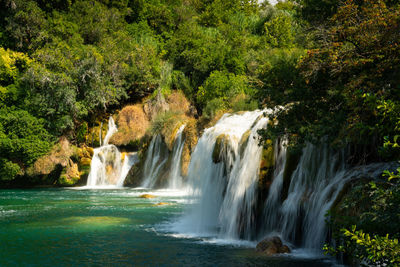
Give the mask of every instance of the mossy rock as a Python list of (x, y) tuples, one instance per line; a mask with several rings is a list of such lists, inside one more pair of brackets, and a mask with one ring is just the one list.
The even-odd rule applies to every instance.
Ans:
[(223, 134), (220, 134), (216, 139), (212, 155), (213, 162), (216, 163), (220, 163), (222, 160), (223, 162), (223, 150), (228, 151), (229, 147), (229, 139), (227, 135)]
[(197, 121), (194, 119), (192, 119), (187, 122), (182, 134), (183, 140), (185, 140), (185, 142), (182, 153), (181, 160), (181, 173), (184, 177), (187, 176), (189, 164), (191, 159), (191, 155), (195, 148), (197, 144), (198, 140), (198, 136)]
[(35, 163), (31, 167), (27, 169), (26, 174), (29, 176), (41, 176), (50, 174), (56, 167), (57, 165), (61, 165), (62, 167), (66, 167), (70, 159), (76, 152), (76, 148), (70, 144), (68, 140), (64, 137), (61, 137), (58, 143), (55, 144), (49, 153), (38, 158)]
[(78, 167), (79, 166), (70, 159), (67, 166), (63, 169), (59, 179), (59, 184), (65, 186), (71, 186), (77, 183), (80, 178), (80, 173)]
[(93, 157), (94, 153), (94, 149), (91, 147), (86, 147), (86, 151), (89, 153), (90, 157)]
[(171, 130), (167, 131), (168, 130), (162, 131), (164, 141), (167, 146), (168, 149), (171, 153), (173, 150), (173, 148), (177, 134), (182, 125), (184, 125), (186, 121), (182, 120), (183, 121), (177, 121), (173, 127), (171, 127), (172, 131)]
[(98, 125), (89, 129), (90, 134), (88, 138), (87, 139), (88, 145), (92, 146), (93, 147), (99, 147), (102, 140), (100, 140), (100, 128), (101, 130), (101, 139), (104, 139), (105, 135), (106, 137), (107, 129), (107, 123), (100, 124), (102, 123), (100, 121)]
[(247, 146), (249, 139), (249, 138), (251, 134), (251, 130), (247, 130), (242, 136), (239, 142), (239, 149), (240, 155), (242, 158), (245, 150), (245, 149)]
[(156, 196), (149, 194), (142, 194), (144, 195), (140, 195), (139, 198), (149, 199), (154, 198), (156, 198)]
[(263, 191), (267, 192), (272, 182), (275, 164), (275, 156), (273, 144), (267, 140), (267, 147), (264, 147), (262, 151), (261, 159), (260, 164), (259, 185), (260, 190)]
[(110, 144), (113, 144), (117, 146), (133, 146), (138, 144), (140, 140), (144, 137), (150, 125), (149, 119), (148, 118), (144, 111), (143, 105), (138, 104), (126, 106), (119, 112), (115, 122), (118, 126), (118, 131), (110, 139)]
[(91, 164), (91, 158), (81, 158), (79, 162), (80, 166), (90, 166)]

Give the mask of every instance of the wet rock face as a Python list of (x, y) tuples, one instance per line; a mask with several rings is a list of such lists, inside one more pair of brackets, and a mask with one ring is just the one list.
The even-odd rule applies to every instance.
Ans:
[(287, 245), (283, 245), (283, 244), (280, 238), (276, 236), (272, 237), (270, 237), (266, 238), (257, 244), (256, 249), (257, 252), (260, 252), (270, 256), (273, 255), (283, 253), (291, 253), (290, 249)]
[(226, 134), (222, 134), (217, 137), (212, 155), (213, 162), (215, 163), (219, 163), (224, 161), (224, 158), (226, 158), (228, 154), (231, 154), (233, 157), (235, 154), (230, 144), (229, 138)]

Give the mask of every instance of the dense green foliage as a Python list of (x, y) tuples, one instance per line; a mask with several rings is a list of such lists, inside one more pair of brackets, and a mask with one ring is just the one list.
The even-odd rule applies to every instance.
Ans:
[[(199, 113), (210, 119), (220, 110), (230, 110), (255, 109), (259, 88), (282, 88), (280, 78), (286, 76), (285, 72), (296, 64), (310, 42), (304, 30), (295, 2), (280, 3), (275, 8), (267, 4), (260, 5), (255, 1), (151, 0), (44, 1), (38, 0), (5, 0), (0, 2), (0, 106), (3, 112), (23, 114), (32, 129), (26, 131), (31, 142), (37, 139), (45, 143), (36, 145), (37, 151), (33, 153), (26, 144), (12, 150), (3, 141), (2, 167), (9, 175), (1, 175), (2, 179), (11, 179), (20, 174), (40, 156), (48, 151), (51, 143), (61, 136), (66, 136), (75, 143), (84, 142), (90, 127), (94, 126), (97, 115), (119, 108), (125, 102), (135, 102), (149, 95), (156, 96), (155, 89), (160, 88), (162, 93), (169, 93), (171, 89), (181, 89), (197, 108)], [(13, 139), (13, 132), (5, 127), (20, 128), (17, 121), (8, 121), (1, 117), (5, 138)], [(29, 150), (30, 157), (24, 157)], [(20, 139), (28, 138), (20, 134)]]
[[(399, 208), (400, 202), (400, 168), (395, 172), (386, 171), (384, 175), (388, 180), (378, 182), (372, 181), (366, 184), (363, 183), (356, 185), (340, 205), (331, 215), (331, 225), (335, 239), (340, 242), (339, 245), (334, 247), (326, 246), (325, 250), (332, 254), (342, 253), (344, 252), (367, 265), (372, 264), (376, 265), (381, 264), (397, 265), (400, 264), (400, 245), (398, 241), (400, 237), (399, 233), (400, 225), (400, 212)], [(356, 224), (359, 229), (363, 230), (356, 230)]]

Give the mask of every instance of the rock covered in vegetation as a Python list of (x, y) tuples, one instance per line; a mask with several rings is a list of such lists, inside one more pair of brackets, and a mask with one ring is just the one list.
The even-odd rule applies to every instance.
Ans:
[(56, 184), (64, 186), (69, 186), (74, 185), (81, 181), (81, 178), (87, 176), (90, 170), (91, 157), (93, 156), (93, 148), (83, 146), (79, 148), (72, 145), (69, 142), (66, 138), (61, 138), (58, 143), (54, 145), (51, 151), (47, 154), (39, 158), (27, 171), (27, 175), (37, 180), (39, 179), (42, 183), (47, 183)]
[(233, 154), (232, 148), (230, 146), (230, 142), (228, 136), (224, 134), (222, 134), (218, 136), (215, 143), (212, 155), (213, 162), (215, 163), (219, 163), (223, 161), (225, 156), (224, 153), (231, 153)]
[(263, 240), (257, 244), (256, 249), (257, 252), (261, 252), (269, 256), (282, 253), (289, 253), (291, 252), (290, 248), (286, 245), (283, 245), (282, 241), (281, 240), (278, 236), (274, 236), (272, 237), (268, 237)]
[(193, 110), (190, 103), (185, 96), (181, 91), (173, 91), (172, 93), (167, 96), (167, 102), (169, 106), (169, 110), (174, 111), (179, 111), (186, 115), (186, 116), (191, 117), (194, 115)]
[(248, 143), (251, 132), (251, 130), (247, 130), (242, 136), (239, 142), (239, 152), (241, 157), (243, 157), (244, 152), (246, 147)]
[(282, 201), (286, 199), (287, 198), (291, 180), (291, 177), (298, 165), (302, 152), (301, 150), (291, 150), (289, 149), (286, 155), (286, 162), (283, 175), (283, 183), (282, 192), (281, 197), (282, 195)]
[(192, 152), (193, 152), (198, 141), (198, 135), (197, 124), (196, 126), (197, 121), (194, 119), (190, 119), (187, 123), (183, 131), (183, 138), (185, 141), (182, 153), (181, 160), (181, 173), (183, 176), (187, 176), (189, 164), (190, 162)]
[(266, 143), (266, 147), (263, 148), (261, 158), (260, 165), (259, 184), (259, 188), (262, 190), (268, 191), (269, 188), (272, 182), (274, 169), (275, 165), (275, 161), (274, 148), (273, 144), (271, 140), (267, 140)]
[(145, 113), (141, 104), (135, 104), (137, 105), (126, 106), (120, 111), (117, 117), (116, 123), (118, 126), (118, 132), (113, 135), (110, 140), (110, 143), (114, 144), (117, 146), (124, 146), (136, 143), (144, 136), (150, 124), (149, 120)]
[(60, 185), (68, 186), (73, 185), (80, 179), (80, 175), (81, 175), (78, 168), (78, 164), (74, 163), (70, 158), (67, 165), (62, 172), (58, 181), (59, 181)]
[(143, 107), (144, 109), (145, 114), (151, 119), (149, 120), (153, 120), (158, 114), (163, 113), (169, 110), (169, 106), (165, 99), (165, 98), (161, 90), (158, 90), (156, 96), (153, 98), (149, 99), (145, 102)]
[(61, 165), (63, 167), (67, 167), (71, 156), (77, 152), (76, 147), (72, 146), (66, 138), (60, 138), (59, 143), (55, 144), (49, 153), (43, 156), (36, 160), (32, 167), (27, 170), (27, 173), (29, 176), (46, 175), (50, 174), (55, 169), (57, 165)]

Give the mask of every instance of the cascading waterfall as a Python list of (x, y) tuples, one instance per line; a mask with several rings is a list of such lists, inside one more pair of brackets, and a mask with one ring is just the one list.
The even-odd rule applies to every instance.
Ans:
[(184, 141), (182, 135), (185, 125), (182, 125), (179, 129), (176, 135), (174, 145), (172, 157), (172, 164), (171, 169), (169, 175), (169, 181), (168, 188), (173, 189), (178, 189), (182, 188), (183, 184), (183, 178), (181, 174), (181, 158), (184, 145)]
[(166, 163), (168, 159), (166, 150), (163, 146), (161, 135), (157, 135), (152, 138), (146, 156), (144, 167), (144, 179), (141, 186), (146, 188), (150, 188), (154, 187), (159, 177), (161, 171)]
[(266, 234), (270, 232), (277, 232), (281, 234), (284, 239), (310, 249), (321, 249), (326, 237), (325, 215), (335, 200), (338, 194), (347, 180), (344, 157), (344, 151), (335, 153), (330, 150), (327, 145), (317, 146), (309, 144), (303, 150), (302, 155), (296, 169), (292, 175), (287, 197), (282, 203), (281, 196), (283, 181), (283, 168), (280, 166), (280, 174), (275, 177), (270, 189), (268, 198), (265, 204), (264, 216), (265, 220)]
[(88, 187), (115, 186), (122, 187), (125, 179), (131, 167), (138, 162), (138, 158), (135, 152), (131, 153), (125, 153), (124, 158), (122, 163), (122, 155), (116, 146), (108, 144), (109, 140), (114, 133), (117, 132), (117, 128), (112, 117), (109, 117), (108, 130), (101, 147), (94, 149), (94, 153), (92, 159), (87, 184)]
[(112, 135), (118, 131), (118, 130), (115, 123), (113, 118), (110, 116), (108, 123), (108, 130), (105, 137), (104, 136), (103, 146), (108, 145), (108, 143)]
[(199, 140), (191, 157), (188, 174), (188, 184), (192, 192), (193, 205), (173, 226), (174, 231), (197, 236), (209, 236), (232, 240), (242, 239), (251, 240), (259, 239), (272, 234), (278, 234), (287, 242), (310, 249), (321, 249), (327, 235), (327, 230), (325, 226), (325, 215), (337, 197), (346, 182), (361, 172), (346, 169), (344, 151), (335, 152), (326, 145), (319, 146), (308, 144), (303, 150), (294, 172), (287, 178), (285, 172), (287, 163), (286, 138), (281, 138), (274, 145), (274, 167), (271, 183), (263, 203), (259, 202), (261, 194), (258, 187), (262, 154), (262, 148), (259, 144), (257, 130), (261, 128), (266, 128), (269, 120), (262, 114), (274, 112), (271, 110), (259, 111), (247, 112), (240, 114), (225, 114), (213, 127), (206, 129)]
[[(251, 234), (254, 215), (252, 209), (255, 199), (262, 147), (258, 146), (257, 130), (267, 126), (268, 119), (263, 116), (263, 112), (271, 112), (271, 110), (246, 112), (241, 115), (233, 114), (226, 114), (219, 120), (215, 126), (205, 130), (192, 155), (188, 175), (188, 181), (193, 191), (194, 198), (199, 200), (192, 210), (176, 224), (176, 230), (202, 235), (217, 235), (222, 238), (235, 239), (239, 238), (241, 232), (245, 238), (249, 238)], [(215, 157), (221, 158), (220, 162), (215, 163)], [(220, 151), (215, 151), (218, 142)]]
[(273, 181), (269, 189), (267, 198), (264, 206), (265, 208), (263, 217), (264, 219), (264, 223), (263, 228), (265, 229), (264, 232), (270, 233), (275, 231), (278, 223), (276, 218), (280, 218), (281, 196), (284, 180), (284, 171), (286, 163), (286, 140), (282, 139), (275, 143), (274, 152), (275, 165), (273, 177)]

